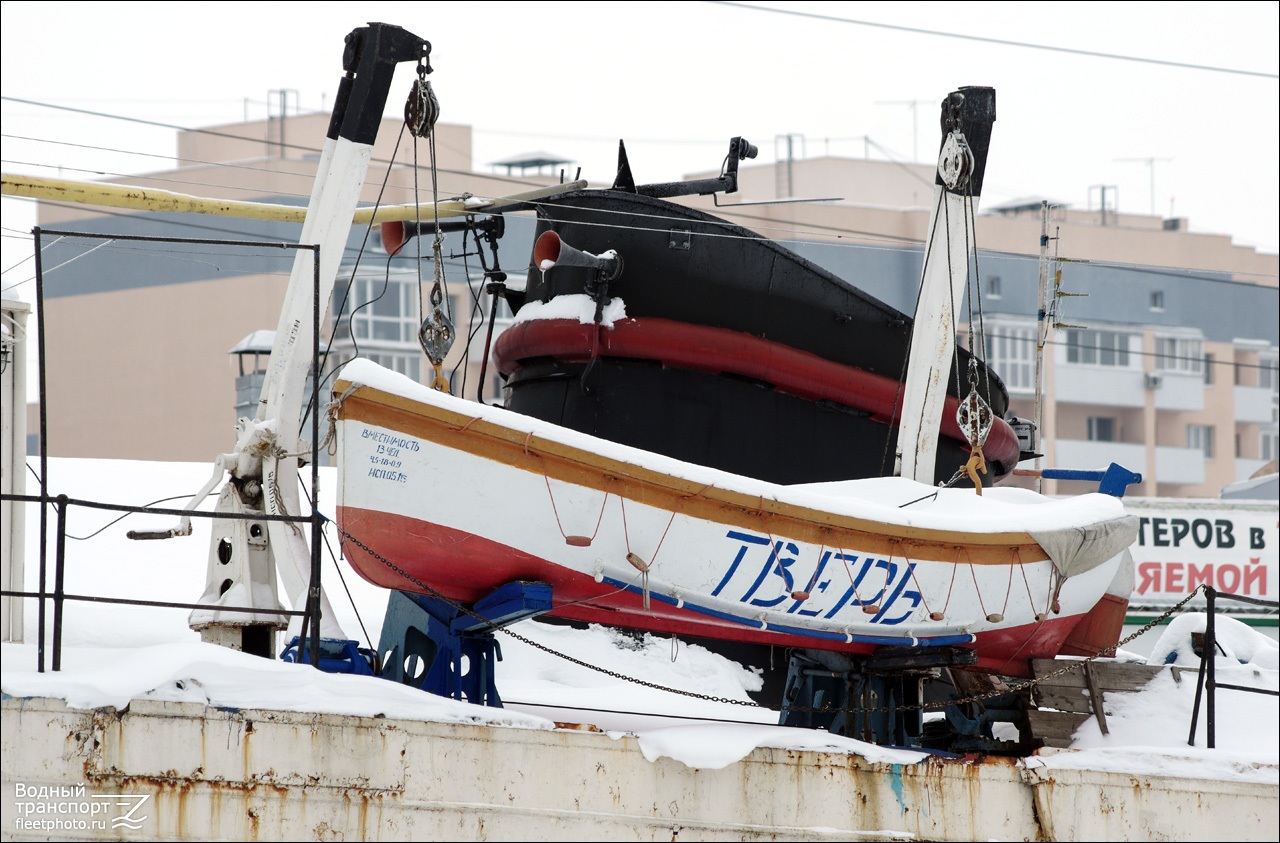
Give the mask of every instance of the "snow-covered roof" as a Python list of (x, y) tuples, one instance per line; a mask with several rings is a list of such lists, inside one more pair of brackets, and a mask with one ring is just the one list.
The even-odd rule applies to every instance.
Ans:
[(271, 353), (274, 343), (276, 330), (261, 329), (253, 331), (229, 350), (228, 354), (263, 353)]
[(1266, 474), (1256, 474), (1248, 479), (1234, 483), (1224, 487), (1221, 492), (1221, 498), (1226, 499), (1255, 500), (1268, 500), (1275, 501), (1280, 500), (1280, 473), (1274, 471), (1274, 460), (1272, 464), (1273, 472)]
[(536, 167), (567, 163), (571, 163), (574, 159), (544, 151), (521, 153), (504, 158), (489, 162), (490, 166), (519, 167)]

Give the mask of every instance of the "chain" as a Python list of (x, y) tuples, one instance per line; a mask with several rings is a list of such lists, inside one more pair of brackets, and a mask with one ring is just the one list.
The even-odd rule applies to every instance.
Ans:
[[(1169, 618), (1178, 611), (1203, 590), (1204, 586), (1200, 585), (1163, 614), (1153, 619), (1137, 631), (1120, 641), (1112, 647), (1101, 651), (1094, 655), (1071, 663), (1051, 673), (1015, 684), (1000, 690), (953, 699), (942, 703), (926, 703), (922, 707), (926, 709), (977, 702), (987, 699), (1032, 688), (1037, 685), (1075, 671), (1132, 641)], [(905, 706), (895, 710), (906, 710)]]
[[(1202, 590), (1204, 586), (1198, 586), (1180, 602), (1114, 646), (1049, 674), (997, 690), (938, 702), (896, 706), (857, 708), (851, 709), (864, 713), (893, 713), (920, 710), (926, 711), (975, 702), (1022, 691), (1075, 670), (1132, 641), (1171, 616), (1184, 606)], [(707, 701), (764, 709), (768, 707), (754, 701), (746, 701), (679, 689), (641, 679), (590, 663), (553, 649), (504, 627), (494, 628), (522, 643), (569, 662), (610, 677), (653, 689), (683, 696)], [(459, 611), (491, 626), (492, 621), (469, 608), (453, 601), (381, 555), (357, 538), (334, 525), (342, 537), (427, 594), (448, 603)], [(844, 709), (824, 707), (787, 707), (791, 711), (836, 713)]]

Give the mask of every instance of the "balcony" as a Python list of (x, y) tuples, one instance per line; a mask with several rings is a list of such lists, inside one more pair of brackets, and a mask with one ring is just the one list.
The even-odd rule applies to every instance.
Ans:
[(1265, 424), (1270, 423), (1274, 420), (1275, 394), (1269, 387), (1243, 386), (1234, 386), (1235, 419), (1237, 423), (1252, 423)]
[(1181, 411), (1199, 411), (1204, 409), (1204, 395), (1205, 387), (1203, 374), (1197, 373), (1189, 373), (1161, 371), (1154, 374), (1149, 381), (1155, 384), (1155, 405), (1158, 410)]
[(1055, 374), (1055, 397), (1058, 402), (1101, 406), (1141, 408), (1145, 402), (1144, 373), (1138, 370), (1125, 368), (1062, 364), (1057, 367)]
[(1155, 479), (1158, 484), (1202, 484), (1205, 480), (1205, 456), (1202, 450), (1194, 448), (1160, 446), (1156, 447), (1156, 470)]
[(1054, 449), (1055, 457), (1051, 468), (1086, 470), (1099, 470), (1107, 468), (1113, 462), (1131, 471), (1143, 474), (1147, 473), (1145, 444), (1133, 443), (1059, 439), (1055, 442)]

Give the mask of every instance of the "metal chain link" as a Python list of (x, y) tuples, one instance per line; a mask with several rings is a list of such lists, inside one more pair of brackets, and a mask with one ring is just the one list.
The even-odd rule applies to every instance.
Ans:
[[(1075, 671), (1086, 665), (1106, 656), (1105, 654), (1119, 649), (1153, 628), (1174, 614), (1204, 589), (1204, 585), (1197, 587), (1179, 602), (1132, 634), (1120, 641), (1112, 647), (1107, 648), (1089, 657), (1071, 663), (1058, 670), (1040, 677), (1027, 680), (1007, 687), (1006, 689), (958, 698), (941, 703), (928, 703), (921, 706), (926, 709), (976, 702), (1006, 694), (1019, 692)], [(906, 710), (904, 707), (896, 710)]]

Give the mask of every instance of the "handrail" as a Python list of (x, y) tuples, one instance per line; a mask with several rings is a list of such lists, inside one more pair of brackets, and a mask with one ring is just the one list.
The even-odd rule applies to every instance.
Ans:
[(1216, 689), (1221, 688), (1280, 697), (1280, 691), (1217, 682), (1215, 669), (1217, 646), (1215, 622), (1217, 597), (1280, 609), (1280, 601), (1268, 601), (1246, 596), (1219, 592), (1211, 586), (1203, 585), (1203, 589), (1206, 596), (1206, 626), (1200, 654), (1201, 658), (1188, 741), (1188, 745), (1194, 746), (1203, 691), (1207, 689), (1206, 710), (1207, 748), (1216, 748)]
[[(3, 591), (3, 597), (34, 597), (38, 600), (37, 643), (37, 670), (45, 672), (46, 604), (51, 599), (54, 603), (52, 670), (61, 670), (62, 610), (66, 599), (126, 602), (117, 598), (96, 598), (84, 595), (66, 595), (64, 585), (66, 529), (66, 514), (69, 506), (192, 517), (307, 523), (311, 525), (311, 570), (304, 612), (256, 608), (259, 615), (302, 616), (300, 640), (310, 644), (313, 664), (318, 664), (320, 637), (320, 534), (326, 518), (312, 505), (311, 514), (293, 516), (258, 513), (199, 512), (193, 509), (135, 507), (72, 499), (65, 495), (50, 495), (48, 487), (47, 361), (45, 338), (45, 272), (43, 264), (43, 237), (52, 235), (61, 238), (215, 245), (231, 247), (275, 248), (296, 252), (313, 252), (313, 263), (311, 376), (313, 386), (310, 398), (312, 488), (316, 488), (319, 456), (319, 395), (320, 369), (319, 324), (321, 309), (319, 277), (320, 246), (282, 242), (111, 234), (33, 227), (35, 263), (39, 403), (40, 495), (0, 495), (0, 499), (41, 503), (39, 583), (37, 592)], [(47, 508), (52, 503), (57, 511), (54, 586), (52, 593), (47, 589)], [(159, 605), (176, 608), (206, 608), (210, 606), (154, 601), (131, 601), (138, 605)], [(217, 610), (245, 611), (245, 607), (221, 607)]]

